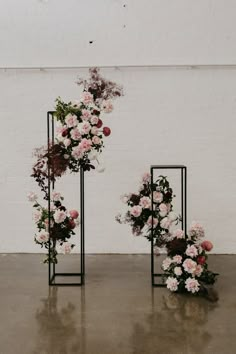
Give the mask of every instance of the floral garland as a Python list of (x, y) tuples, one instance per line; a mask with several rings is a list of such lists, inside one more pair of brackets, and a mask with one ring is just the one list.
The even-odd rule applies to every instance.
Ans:
[[(121, 200), (128, 206), (128, 210), (123, 216), (120, 212), (116, 217), (116, 220), (120, 223), (127, 223), (131, 225), (132, 229), (132, 233), (136, 236), (142, 235), (150, 241), (152, 237), (154, 238), (154, 245), (157, 247), (163, 247), (172, 236), (170, 232), (172, 226), (177, 224), (182, 219), (173, 210), (172, 200), (174, 199), (173, 191), (166, 177), (164, 176), (159, 176), (157, 180), (151, 185), (150, 173), (145, 173), (142, 178), (139, 193), (126, 194), (121, 197)], [(153, 209), (151, 205), (151, 196), (153, 190)], [(153, 237), (152, 235), (152, 218), (153, 219)]]
[(199, 223), (193, 222), (190, 228), (188, 236), (181, 230), (176, 230), (174, 237), (166, 246), (167, 248), (168, 257), (163, 261), (162, 266), (164, 273), (163, 277), (165, 278), (167, 287), (171, 292), (183, 292), (195, 294), (208, 294), (207, 285), (212, 285), (216, 281), (216, 277), (218, 274), (208, 270), (207, 259), (207, 252), (212, 251), (213, 245), (209, 240), (201, 241), (205, 234), (203, 227)]
[[(97, 171), (103, 171), (99, 162), (98, 157), (101, 153), (104, 147), (104, 137), (108, 137), (111, 133), (111, 128), (104, 126), (101, 117), (102, 113), (110, 113), (114, 110), (112, 100), (123, 95), (122, 87), (111, 81), (104, 79), (100, 74), (98, 68), (93, 68), (89, 70), (90, 74), (90, 78), (86, 80), (79, 79), (78, 84), (83, 86), (83, 91), (80, 99), (64, 103), (60, 97), (56, 101), (55, 111), (53, 114), (56, 121), (56, 128), (55, 141), (51, 142), (50, 147), (44, 147), (35, 150), (35, 155), (37, 160), (33, 167), (33, 172), (31, 176), (34, 178), (44, 195), (43, 199), (49, 202), (48, 183), (48, 179), (54, 182), (68, 170), (71, 172), (78, 172), (82, 167), (85, 172), (95, 168), (94, 163), (97, 163)], [(70, 253), (75, 245), (68, 241), (74, 233), (73, 229), (79, 224), (79, 213), (75, 210), (67, 211), (66, 207), (62, 204), (63, 198), (60, 193), (54, 192), (50, 201), (50, 216), (47, 208), (40, 205), (36, 193), (30, 192), (27, 199), (32, 202), (35, 209), (34, 218), (38, 231), (34, 238), (36, 243), (48, 250), (50, 245), (52, 247), (51, 260), (53, 263), (57, 263), (58, 248), (64, 253)], [(49, 218), (51, 220), (50, 227), (50, 236), (48, 222)], [(47, 257), (44, 262), (48, 262), (49, 258)]]

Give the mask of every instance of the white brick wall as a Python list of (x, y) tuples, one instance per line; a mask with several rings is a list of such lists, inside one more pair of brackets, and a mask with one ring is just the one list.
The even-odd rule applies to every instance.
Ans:
[[(188, 219), (201, 221), (206, 226), (207, 236), (215, 243), (215, 253), (235, 253), (236, 242), (234, 232), (236, 224), (235, 215), (236, 189), (235, 181), (236, 163), (234, 152), (236, 147), (235, 132), (236, 90), (236, 70), (184, 70), (126, 69), (103, 69), (104, 75), (123, 84), (125, 89), (125, 96), (116, 102), (114, 113), (106, 116), (106, 124), (112, 128), (112, 135), (106, 139), (106, 148), (103, 154), (107, 169), (103, 174), (93, 173), (86, 175), (86, 252), (113, 252), (130, 253), (149, 252), (148, 244), (145, 239), (133, 237), (128, 226), (116, 224), (113, 216), (123, 208), (119, 198), (122, 193), (137, 190), (141, 173), (149, 169), (150, 164), (186, 164), (188, 168)], [(31, 207), (26, 200), (27, 190), (38, 190), (33, 180), (29, 177), (32, 163), (32, 150), (46, 142), (46, 111), (53, 109), (55, 98), (60, 94), (65, 100), (79, 96), (79, 88), (73, 83), (78, 75), (85, 75), (87, 70), (73, 71), (60, 71), (36, 71), (26, 72), (14, 71), (0, 72), (1, 105), (0, 174), (1, 232), (0, 236), (1, 252), (38, 252), (39, 248), (33, 242), (34, 227), (31, 217)], [(60, 183), (60, 189), (65, 194), (67, 207), (78, 207), (73, 188), (78, 188), (78, 176), (66, 176)]]

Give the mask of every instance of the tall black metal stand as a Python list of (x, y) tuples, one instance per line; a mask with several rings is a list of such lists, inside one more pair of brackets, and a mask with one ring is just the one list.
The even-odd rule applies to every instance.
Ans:
[[(151, 184), (152, 186), (154, 182), (153, 177), (153, 171), (156, 170), (167, 169), (176, 170), (180, 170), (181, 174), (181, 226), (182, 230), (186, 233), (187, 225), (187, 167), (182, 165), (154, 165), (150, 167), (151, 180)], [(153, 190), (151, 194), (152, 216), (152, 228), (151, 233), (152, 231), (151, 244), (151, 276), (152, 286), (155, 287), (162, 287), (166, 285), (162, 283), (157, 283), (155, 282), (156, 278), (161, 277), (162, 277), (162, 273), (155, 273), (154, 258), (154, 250), (153, 229)]]
[[(53, 247), (52, 242), (49, 242), (49, 248), (48, 253), (49, 257), (48, 270), (48, 280), (49, 286), (80, 286), (84, 285), (85, 281), (85, 252), (84, 229), (84, 172), (83, 168), (80, 168), (80, 214), (81, 218), (80, 223), (80, 272), (72, 273), (56, 272), (56, 265), (51, 260), (51, 255), (53, 251)], [(48, 152), (51, 144), (54, 144), (54, 118), (53, 111), (49, 111), (47, 114), (47, 130)], [(49, 167), (48, 169), (48, 202), (49, 224), (49, 231), (50, 239), (51, 241), (50, 218), (50, 213), (51, 207), (50, 203), (51, 195), (51, 190), (54, 190), (54, 182), (51, 182), (50, 174), (51, 172)], [(79, 282), (57, 282), (57, 277), (79, 277)]]

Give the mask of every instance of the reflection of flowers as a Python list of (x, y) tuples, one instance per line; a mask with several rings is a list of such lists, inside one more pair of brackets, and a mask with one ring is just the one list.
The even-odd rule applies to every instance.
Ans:
[[(131, 345), (133, 348), (132, 354), (159, 352), (160, 353), (196, 353), (200, 351), (204, 352), (204, 347), (208, 347), (211, 340), (211, 336), (203, 325), (207, 323), (209, 313), (217, 307), (216, 303), (210, 303), (204, 299), (200, 299), (195, 297), (170, 293), (160, 298), (158, 296), (158, 308), (153, 307), (151, 314), (145, 316), (145, 318), (134, 325)], [(164, 334), (168, 331), (168, 337)], [(185, 351), (187, 347), (189, 351)]]
[(57, 296), (58, 288), (57, 287), (53, 287), (49, 289), (50, 292), (48, 297), (42, 301), (42, 307), (36, 311), (36, 318), (38, 325), (39, 343), (37, 343), (37, 353), (48, 353), (52, 354), (65, 353), (70, 353), (74, 352), (75, 348), (81, 348), (81, 335), (77, 328), (78, 319), (75, 315), (75, 306), (68, 302), (67, 305), (59, 309), (58, 300)]

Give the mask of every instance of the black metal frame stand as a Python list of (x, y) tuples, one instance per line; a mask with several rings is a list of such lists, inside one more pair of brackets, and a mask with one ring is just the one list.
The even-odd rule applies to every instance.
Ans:
[[(84, 172), (83, 168), (80, 168), (80, 272), (76, 273), (62, 273), (56, 272), (56, 264), (51, 262), (52, 246), (50, 241), (49, 244), (49, 248), (48, 253), (49, 257), (48, 270), (48, 280), (49, 286), (80, 286), (84, 285), (85, 281), (85, 252), (84, 229)], [(50, 145), (54, 143), (54, 120), (53, 111), (49, 111), (47, 114), (47, 136), (48, 150), (49, 152)], [(54, 182), (51, 182), (50, 173), (50, 168), (48, 168), (48, 194), (49, 200), (48, 198), (49, 227), (49, 231), (50, 239), (51, 241), (50, 226), (50, 214), (51, 206), (50, 204), (51, 190), (54, 190)], [(56, 279), (58, 277), (79, 277), (81, 281), (75, 282), (71, 282), (65, 283), (61, 282), (57, 282)]]
[[(182, 229), (186, 234), (187, 228), (187, 167), (182, 165), (154, 165), (150, 167), (151, 180), (151, 184), (152, 186), (154, 182), (153, 179), (153, 171), (156, 170), (165, 169), (180, 170), (181, 172), (181, 225)], [(162, 273), (155, 273), (154, 260), (154, 254), (153, 227), (153, 212), (152, 214), (152, 228), (151, 233), (152, 231), (151, 244), (151, 278), (152, 286), (155, 287), (163, 287), (166, 285), (162, 283), (156, 283), (155, 280), (158, 277), (162, 277)], [(152, 189), (151, 197), (152, 213), (153, 211), (153, 191)]]

